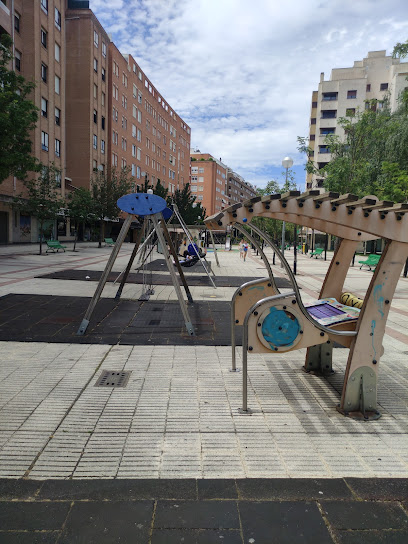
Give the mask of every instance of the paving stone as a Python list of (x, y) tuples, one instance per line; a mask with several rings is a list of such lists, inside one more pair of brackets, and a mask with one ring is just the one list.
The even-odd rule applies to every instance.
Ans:
[(355, 530), (351, 531), (335, 531), (336, 538), (339, 544), (406, 544), (408, 541), (408, 531), (382, 530), (384, 531), (360, 530)]
[(151, 544), (220, 544), (225, 542), (225, 544), (242, 544), (241, 532), (237, 530), (201, 530), (187, 529), (183, 530), (177, 529), (164, 529), (162, 530), (153, 530)]
[(52, 503), (30, 502), (4, 502), (0, 501), (0, 526), (2, 530), (26, 530), (30, 531), (37, 530), (59, 530), (65, 520), (70, 508), (70, 503)]
[(404, 500), (408, 499), (408, 478), (377, 478), (373, 479), (359, 478), (346, 478), (345, 481), (359, 497), (365, 500), (387, 500), (391, 501), (396, 500)]
[(198, 494), (198, 500), (221, 499), (237, 499), (238, 495), (236, 485), (234, 479), (203, 479), (197, 480)]
[(26, 500), (34, 497), (39, 489), (41, 488), (43, 482), (28, 480), (0, 479), (0, 496), (1, 500)]
[(315, 503), (293, 502), (251, 502), (241, 501), (239, 505), (240, 516), (243, 528), (244, 542), (249, 542), (275, 544), (295, 544), (299, 543), (306, 544), (332, 544), (332, 539)]
[(179, 529), (183, 528), (200, 529), (240, 529), (237, 505), (235, 501), (173, 501), (158, 501), (155, 516), (155, 528), (159, 529)]
[(329, 522), (335, 529), (354, 529), (358, 530), (367, 529), (408, 529), (408, 516), (398, 504), (375, 502), (346, 501), (342, 502), (336, 501), (323, 501), (322, 506)]
[(43, 483), (38, 499), (61, 500), (135, 500), (149, 499), (153, 500), (164, 499), (197, 499), (196, 483), (195, 480), (178, 479), (177, 480), (153, 479), (139, 479), (135, 480), (123, 479), (111, 480), (97, 479), (95, 480), (69, 480), (61, 481), (49, 480)]
[(142, 544), (148, 544), (153, 510), (153, 501), (135, 501), (133, 502), (75, 502), (71, 510), (59, 543), (64, 544), (82, 543), (93, 544), (110, 544), (114, 542), (135, 542)]
[(330, 498), (335, 499), (352, 499), (352, 494), (342, 479), (319, 479), (297, 478), (277, 478), (267, 479), (252, 478), (250, 479), (236, 479), (239, 497), (246, 500), (321, 500)]
[(13, 532), (4, 532), (0, 530), (0, 540), (1, 544), (56, 544), (60, 535), (60, 532)]

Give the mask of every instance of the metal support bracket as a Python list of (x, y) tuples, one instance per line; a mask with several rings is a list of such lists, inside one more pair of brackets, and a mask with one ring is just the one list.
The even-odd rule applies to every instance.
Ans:
[(305, 365), (303, 368), (305, 372), (325, 376), (333, 374), (335, 372), (332, 368), (332, 356), (333, 346), (332, 341), (328, 340), (326, 343), (308, 347)]
[(343, 407), (337, 406), (337, 410), (344, 415), (359, 420), (375, 420), (380, 418), (381, 414), (376, 410), (377, 402), (377, 377), (375, 371), (366, 366), (360, 367), (349, 377), (346, 390)]

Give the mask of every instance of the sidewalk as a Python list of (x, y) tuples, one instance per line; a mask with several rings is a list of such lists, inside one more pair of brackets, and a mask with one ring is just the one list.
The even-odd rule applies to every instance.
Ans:
[[(335, 375), (326, 380), (302, 372), (305, 351), (249, 356), (249, 406), (255, 410), (252, 415), (240, 415), (242, 374), (230, 372), (231, 348), (224, 346), (88, 344), (48, 342), (0, 342), (0, 528), (0, 542), (116, 542), (174, 542), (314, 542), (406, 542), (408, 525), (408, 310), (408, 279), (401, 278), (390, 312), (380, 367), (379, 399), (381, 418), (374, 422), (356, 422), (336, 412), (348, 350), (334, 349)], [(93, 296), (97, 283), (84, 280), (45, 279), (37, 276), (66, 269), (103, 270), (111, 249), (94, 246), (40, 257), (28, 251), (0, 253), (0, 296), (32, 295), (81, 298)], [(264, 276), (265, 269), (252, 250), (244, 264), (236, 252), (219, 252), (220, 269), (216, 265), (213, 253), (207, 255), (217, 276)], [(298, 255), (298, 279), (304, 301), (317, 297), (329, 263)], [(214, 290), (210, 285), (190, 287), (195, 301), (229, 301), (236, 288), (224, 287)], [(131, 372), (126, 388), (104, 388), (94, 386), (103, 370)], [(344, 288), (362, 296), (373, 274), (355, 267), (351, 269)], [(171, 286), (157, 286), (149, 303), (176, 300)], [(133, 245), (124, 244), (114, 268), (118, 273), (126, 266)], [(137, 300), (143, 287), (139, 284), (126, 285), (122, 299)], [(117, 287), (106, 285), (102, 298), (114, 298)], [(281, 267), (274, 266), (274, 274), (283, 276)], [(240, 367), (242, 347), (236, 350)], [(279, 530), (279, 539), (269, 539)], [(286, 251), (289, 262), (294, 257)]]

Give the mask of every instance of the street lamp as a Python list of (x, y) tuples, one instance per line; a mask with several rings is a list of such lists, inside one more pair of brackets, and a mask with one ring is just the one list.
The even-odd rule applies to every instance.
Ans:
[[(286, 169), (285, 186), (286, 187), (287, 187), (288, 175), (288, 169), (292, 167), (294, 162), (292, 158), (287, 156), (282, 161), (282, 166)], [(282, 226), (282, 240), (281, 247), (282, 255), (284, 255), (285, 241), (285, 221), (283, 221)], [(283, 263), (281, 261), (281, 267), (283, 267)]]

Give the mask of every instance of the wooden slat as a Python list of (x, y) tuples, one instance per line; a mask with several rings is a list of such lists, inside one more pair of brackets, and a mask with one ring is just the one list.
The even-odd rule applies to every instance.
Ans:
[(331, 201), (332, 206), (337, 206), (350, 202), (354, 202), (359, 200), (358, 196), (349, 193), (347, 194), (341, 195), (340, 197), (335, 199)]
[(378, 201), (378, 200), (371, 198), (364, 197), (364, 198), (352, 202), (346, 205), (347, 208), (351, 208), (352, 209), (361, 207), (365, 208), (366, 207), (371, 207), (376, 205)]
[(300, 191), (291, 190), (281, 195), (281, 201), (286, 201), (289, 199), (294, 198), (300, 196)]
[(313, 200), (319, 203), (321, 203), (328, 200), (334, 200), (339, 198), (340, 194), (341, 193), (330, 191), (328, 192), (322, 193), (318, 196), (314, 197)]
[(254, 197), (243, 202), (243, 206), (247, 208), (251, 208), (253, 205), (254, 204), (260, 201), (262, 197), (260, 196), (256, 196), (258, 197)]
[(240, 202), (233, 205), (232, 205), (223, 211), (229, 213), (233, 212), (242, 207), (242, 203)]
[(281, 194), (279, 193), (272, 193), (274, 194), (267, 195), (263, 197), (262, 197), (261, 201), (264, 203), (268, 203), (272, 201), (273, 200), (278, 200), (281, 198)]
[(364, 211), (381, 210), (392, 208), (394, 206), (394, 202), (390, 201), (379, 201), (374, 204), (375, 205), (364, 207), (363, 208)]
[(295, 199), (299, 202), (303, 202), (308, 199), (313, 198), (314, 198), (321, 193), (320, 192), (319, 190), (309, 190), (303, 193), (298, 197)]
[(383, 208), (381, 211), (393, 212), (398, 213), (408, 212), (408, 203), (398, 203), (391, 207), (387, 208)]

